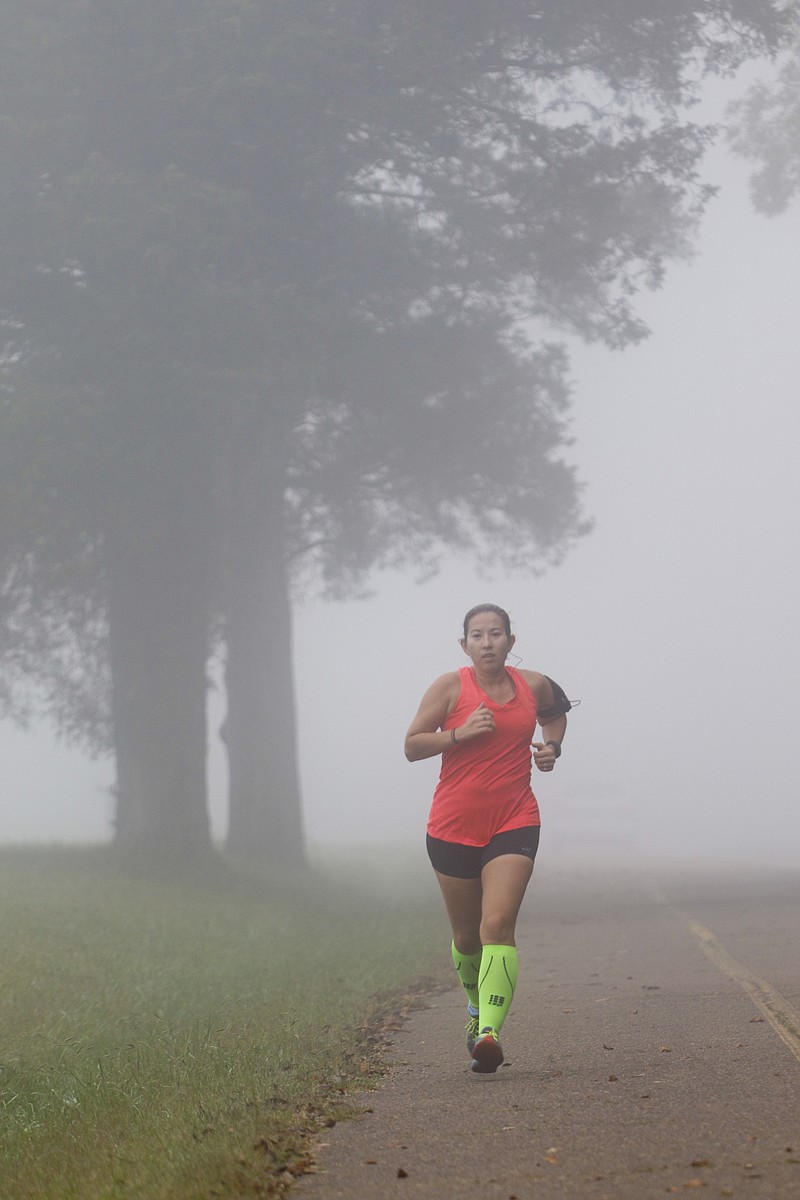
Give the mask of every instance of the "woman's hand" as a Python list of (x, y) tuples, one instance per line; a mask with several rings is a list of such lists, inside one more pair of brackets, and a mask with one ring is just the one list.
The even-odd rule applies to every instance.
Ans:
[(555, 749), (553, 745), (549, 743), (532, 743), (534, 753), (533, 758), (536, 766), (539, 770), (548, 772), (553, 770), (557, 757)]
[(457, 744), (494, 732), (495, 728), (495, 720), (490, 710), (481, 702), (477, 708), (469, 715), (464, 724), (455, 730)]

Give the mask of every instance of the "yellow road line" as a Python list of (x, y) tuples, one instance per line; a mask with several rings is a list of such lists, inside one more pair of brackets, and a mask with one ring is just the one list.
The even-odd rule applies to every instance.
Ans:
[(787, 999), (780, 994), (771, 984), (757, 976), (746, 967), (733, 958), (709, 930), (686, 913), (676, 910), (698, 940), (705, 953), (720, 970), (735, 980), (750, 997), (754, 1003), (788, 1047), (800, 1062), (800, 1014)]

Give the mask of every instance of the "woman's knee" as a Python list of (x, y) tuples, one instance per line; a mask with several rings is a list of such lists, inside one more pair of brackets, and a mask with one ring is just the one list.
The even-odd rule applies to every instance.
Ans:
[(453, 931), (453, 943), (458, 953), (467, 956), (472, 956), (480, 952), (482, 945), (480, 931), (479, 927), (471, 928), (464, 928)]
[(480, 928), (480, 937), (483, 945), (514, 945), (515, 921), (510, 915), (502, 912), (492, 913), (484, 913)]

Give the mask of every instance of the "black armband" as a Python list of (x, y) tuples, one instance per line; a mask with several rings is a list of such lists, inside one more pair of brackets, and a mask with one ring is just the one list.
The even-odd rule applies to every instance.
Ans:
[(551, 687), (554, 697), (554, 704), (549, 708), (540, 711), (538, 715), (540, 722), (551, 720), (557, 716), (564, 715), (572, 709), (573, 703), (567, 698), (566, 694), (561, 686), (548, 676), (545, 676)]

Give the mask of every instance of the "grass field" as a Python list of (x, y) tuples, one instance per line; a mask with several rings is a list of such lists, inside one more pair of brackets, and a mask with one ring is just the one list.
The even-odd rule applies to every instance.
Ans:
[(101, 850), (17, 850), (0, 853), (0, 948), (3, 982), (0, 998), (0, 1196), (5, 1200), (97, 1200), (119, 1196), (150, 1200), (273, 1195), (307, 1167), (310, 1134), (345, 1113), (355, 1097), (380, 1072), (380, 1026), (442, 968), (448, 934), (426, 874), (418, 889), (404, 889), (397, 876), (387, 892), (365, 881), (357, 858), (324, 864), (308, 874), (248, 878), (222, 874), (210, 880), (142, 878), (116, 870), (109, 852)]

